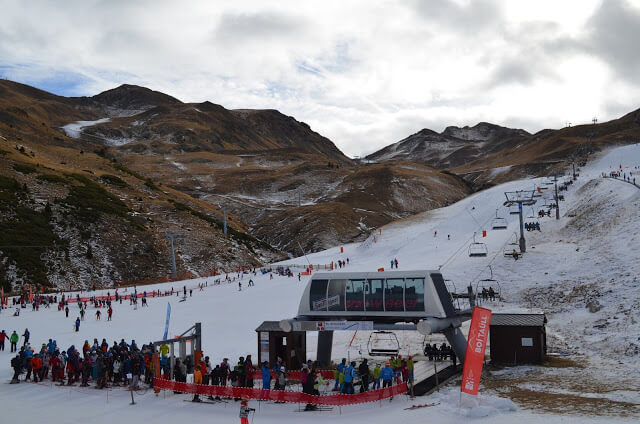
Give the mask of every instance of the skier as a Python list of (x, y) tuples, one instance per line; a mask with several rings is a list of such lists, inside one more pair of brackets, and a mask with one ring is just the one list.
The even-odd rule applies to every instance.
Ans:
[(369, 383), (369, 370), (368, 361), (365, 357), (360, 365), (358, 369), (358, 372), (361, 377), (361, 387), (360, 391), (361, 393), (367, 391), (368, 391)]
[(241, 424), (249, 424), (248, 415), (252, 412), (256, 410), (253, 408), (249, 408), (248, 405), (248, 400), (247, 398), (243, 398), (241, 402), (240, 411), (240, 412), (239, 416), (241, 420)]
[[(194, 371), (194, 384), (199, 385), (197, 384), (202, 384), (202, 377), (201, 366), (197, 365)], [(199, 399), (199, 394), (195, 393), (193, 398), (192, 401), (195, 402), (201, 402), (200, 397)]]
[(20, 356), (21, 355), (16, 355), (11, 361), (11, 366), (14, 370), (14, 374), (10, 383), (11, 384), (15, 384), (19, 383), (19, 375), (21, 371), (22, 365), (22, 360)]
[(96, 320), (100, 320), (101, 315), (101, 311), (99, 310), (97, 310), (95, 314), (96, 316)]
[(268, 366), (268, 362), (264, 361), (261, 366), (263, 389), (265, 389), (269, 390), (271, 387), (271, 375), (270, 370)]
[(0, 351), (4, 351), (5, 345), (5, 339), (7, 339), (9, 338), (7, 334), (6, 335), (5, 330), (1, 330), (3, 331), (0, 334)]
[(69, 315), (69, 309), (67, 305), (65, 308), (65, 313), (67, 319)]
[(83, 307), (80, 311), (81, 320), (84, 320), (85, 313), (85, 309)]
[(78, 332), (79, 331), (80, 323), (80, 318), (78, 317), (75, 322), (75, 332)]
[(383, 388), (390, 387), (392, 384), (394, 373), (390, 366), (390, 362), (386, 362), (384, 367), (380, 372), (380, 378), (382, 379), (383, 383)]
[(349, 366), (345, 369), (344, 374), (344, 385), (343, 394), (353, 394), (354, 392), (353, 384), (354, 380), (354, 377), (358, 377), (355, 370), (355, 365), (356, 365), (355, 361), (352, 361)]
[(108, 316), (107, 321), (111, 321), (112, 317), (113, 310), (112, 307), (109, 307), (108, 310)]
[(29, 331), (27, 327), (22, 335), (24, 338), (23, 346), (26, 346), (28, 344), (30, 336), (30, 332)]
[(396, 257), (394, 260), (394, 262), (395, 268), (398, 269), (398, 261)]

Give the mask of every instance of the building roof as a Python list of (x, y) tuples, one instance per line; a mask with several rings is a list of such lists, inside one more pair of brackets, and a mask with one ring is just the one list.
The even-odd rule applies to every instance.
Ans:
[(274, 332), (279, 331), (279, 332), (283, 331), (279, 325), (279, 321), (265, 321), (254, 331), (267, 332)]
[(509, 314), (493, 313), (491, 319), (491, 326), (516, 326), (539, 327), (543, 327), (546, 322), (547, 322), (545, 314)]

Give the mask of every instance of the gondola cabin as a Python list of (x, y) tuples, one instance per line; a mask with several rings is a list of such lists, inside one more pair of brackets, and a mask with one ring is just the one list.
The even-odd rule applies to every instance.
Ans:
[(414, 271), (364, 272), (344, 272), (316, 273), (308, 283), (300, 302), (297, 319), (322, 320), (372, 320), (376, 322), (417, 322), (427, 317), (443, 318), (454, 316), (455, 311), (443, 277), (439, 271), (418, 270)]

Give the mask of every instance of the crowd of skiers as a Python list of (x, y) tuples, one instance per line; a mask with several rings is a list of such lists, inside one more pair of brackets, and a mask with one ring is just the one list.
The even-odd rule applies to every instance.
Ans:
[(455, 367), (457, 363), (457, 358), (454, 352), (453, 348), (445, 343), (442, 343), (439, 348), (435, 343), (433, 344), (426, 344), (424, 348), (424, 354), (428, 357), (429, 361), (445, 361), (449, 358), (452, 362)]
[(94, 381), (96, 388), (101, 389), (111, 385), (130, 385), (135, 389), (139, 388), (140, 381), (151, 384), (153, 370), (152, 355), (154, 351), (151, 344), (143, 345), (140, 349), (134, 340), (127, 344), (123, 339), (119, 342), (114, 341), (111, 346), (104, 338), (100, 344), (96, 338), (91, 345), (87, 339), (79, 350), (73, 345), (66, 349), (61, 349), (55, 340), (49, 339), (48, 343), (43, 343), (39, 349), (33, 349), (27, 340), (16, 355), (10, 360), (14, 373), (11, 384), (19, 383), (21, 374), (25, 374), (23, 381), (31, 381), (36, 382), (48, 379), (61, 385), (74, 385), (79, 381), (83, 387), (88, 386), (90, 380)]
[(540, 224), (539, 222), (531, 222), (529, 223), (525, 223), (524, 226), (526, 231), (535, 231), (533, 230), (541, 231)]

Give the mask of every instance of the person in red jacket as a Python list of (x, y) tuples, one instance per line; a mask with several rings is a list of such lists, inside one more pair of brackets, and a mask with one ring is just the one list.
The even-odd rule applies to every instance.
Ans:
[(2, 330), (2, 332), (0, 332), (0, 351), (4, 351), (5, 347), (5, 340), (9, 338), (7, 334), (6, 335), (5, 330)]
[(52, 381), (56, 381), (59, 377), (60, 368), (61, 366), (61, 362), (58, 356), (60, 352), (56, 351), (51, 357), (49, 361), (49, 364), (52, 371)]
[(39, 379), (42, 380), (41, 371), (42, 373), (42, 361), (39, 354), (35, 354), (31, 360), (30, 363), (32, 370), (34, 379), (34, 383), (38, 383)]

